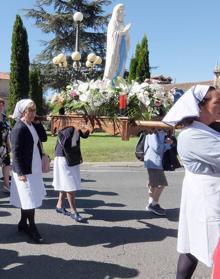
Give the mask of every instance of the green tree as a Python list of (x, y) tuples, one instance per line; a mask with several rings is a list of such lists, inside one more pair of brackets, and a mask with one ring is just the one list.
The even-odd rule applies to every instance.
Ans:
[(136, 74), (136, 79), (140, 82), (145, 82), (143, 81), (147, 78), (150, 78), (150, 74), (149, 59), (148, 41), (146, 35), (143, 38), (140, 46), (140, 50), (137, 63)]
[(138, 61), (139, 54), (140, 50), (140, 45), (139, 42), (136, 46), (135, 55), (136, 56), (132, 57), (130, 64), (129, 71), (129, 75), (128, 79), (131, 83), (132, 80), (136, 80), (136, 72)]
[(39, 68), (35, 67), (34, 68), (30, 70), (29, 78), (30, 80), (30, 98), (35, 102), (37, 109), (37, 113), (38, 115), (42, 115), (43, 113), (43, 90), (41, 78), (40, 72)]
[[(45, 49), (38, 55), (37, 60), (44, 71), (44, 84), (59, 90), (62, 89), (74, 79), (85, 79), (85, 74), (86, 69), (82, 68), (80, 72), (73, 70), (72, 66), (72, 62), (70, 58), (71, 53), (75, 50), (76, 30), (76, 26), (73, 20), (73, 14), (78, 11), (83, 13), (84, 17), (82, 23), (80, 24), (79, 43), (79, 48), (81, 55), (81, 60), (85, 65), (86, 57), (90, 52), (94, 52), (101, 57), (104, 58), (106, 49), (106, 27), (109, 20), (109, 15), (104, 14), (103, 7), (112, 3), (108, 0), (90, 1), (92, 0), (71, 0), (67, 1), (59, 0), (37, 0), (34, 9), (25, 9), (26, 15), (35, 20), (35, 25), (42, 30), (43, 33), (50, 34), (51, 39), (43, 42)], [(65, 52), (68, 57), (68, 68), (63, 72), (58, 69), (54, 71), (54, 65), (52, 65), (52, 59), (61, 52)], [(103, 70), (104, 63), (103, 61), (101, 69)], [(60, 81), (62, 81), (62, 86), (60, 86)]]
[(13, 112), (15, 105), (17, 101), (23, 98), (27, 98), (29, 94), (29, 50), (27, 33), (20, 16), (16, 14), (16, 19), (14, 24), (12, 36), (11, 58), (10, 71), (9, 93), (8, 102), (8, 114), (11, 114)]
[(132, 80), (140, 81), (138, 82), (143, 82), (146, 78), (150, 78), (150, 73), (149, 58), (148, 41), (146, 35), (145, 35), (142, 40), (140, 45), (139, 42), (136, 46), (135, 56), (133, 57), (132, 58), (130, 64), (129, 79), (130, 83)]

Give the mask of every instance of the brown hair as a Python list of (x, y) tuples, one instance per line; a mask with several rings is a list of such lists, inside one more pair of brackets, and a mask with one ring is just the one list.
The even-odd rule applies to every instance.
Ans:
[(198, 105), (199, 105), (200, 108), (206, 104), (210, 99), (210, 97), (207, 97), (208, 93), (214, 90), (216, 90), (216, 88), (212, 86), (210, 86), (204, 98), (200, 101)]

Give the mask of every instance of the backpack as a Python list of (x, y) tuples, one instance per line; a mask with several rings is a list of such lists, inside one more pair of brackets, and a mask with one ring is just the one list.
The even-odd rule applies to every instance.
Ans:
[(148, 147), (148, 145), (145, 151), (144, 149), (145, 145), (146, 134), (143, 132), (142, 132), (136, 145), (135, 151), (135, 155), (138, 160), (143, 161), (144, 161), (144, 157), (147, 151)]
[(173, 142), (171, 146), (171, 149), (165, 151), (165, 153), (163, 155), (162, 161), (163, 169), (166, 171), (173, 171), (177, 168), (178, 168), (182, 167), (178, 159), (177, 154), (178, 156), (177, 149), (177, 141), (175, 137), (173, 136), (170, 138), (174, 141)]

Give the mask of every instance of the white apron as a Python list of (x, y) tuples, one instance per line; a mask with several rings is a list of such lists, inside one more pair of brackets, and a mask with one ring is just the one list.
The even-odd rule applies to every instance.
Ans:
[(68, 166), (65, 157), (57, 156), (56, 156), (54, 160), (53, 171), (53, 181), (52, 185), (56, 191), (61, 191), (70, 192), (80, 190), (81, 179), (80, 172), (80, 166), (79, 164), (75, 166)]
[(210, 267), (212, 266), (212, 261), (214, 250), (217, 244), (220, 233), (220, 175), (213, 176), (201, 174), (195, 174), (186, 170), (183, 183), (181, 203), (180, 214), (178, 237), (177, 249), (179, 253), (190, 253), (196, 257), (200, 261)]
[(35, 129), (32, 125), (26, 125), (29, 129), (32, 135), (34, 142), (33, 150), (32, 165), (32, 174), (26, 175), (27, 181), (23, 182), (18, 179), (18, 175), (13, 170), (12, 175), (12, 179), (10, 195), (10, 203), (16, 207), (24, 209), (31, 209), (36, 208), (41, 206), (44, 197), (46, 193), (44, 186), (42, 175), (42, 164), (40, 155), (39, 150), (37, 145), (39, 138)]

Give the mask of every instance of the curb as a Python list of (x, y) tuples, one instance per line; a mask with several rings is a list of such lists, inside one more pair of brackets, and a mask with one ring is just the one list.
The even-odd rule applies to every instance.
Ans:
[[(80, 165), (85, 167), (90, 166), (98, 166), (102, 167), (106, 166), (111, 167), (143, 167), (144, 165), (144, 163), (140, 161), (130, 161), (126, 162), (124, 161), (120, 162), (121, 161), (117, 162), (84, 162)], [(53, 166), (53, 160), (51, 160), (50, 165), (52, 168)]]
[(81, 165), (87, 166), (91, 166), (89, 165), (96, 166), (105, 166), (112, 167), (110, 166), (115, 167), (143, 167), (145, 163), (141, 162), (129, 161), (131, 162), (85, 162)]

